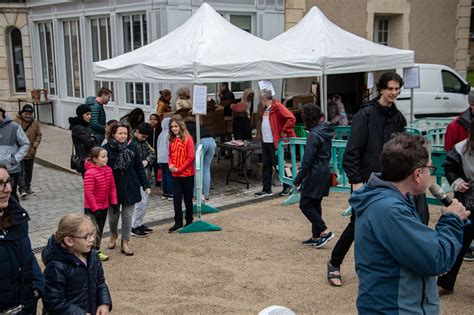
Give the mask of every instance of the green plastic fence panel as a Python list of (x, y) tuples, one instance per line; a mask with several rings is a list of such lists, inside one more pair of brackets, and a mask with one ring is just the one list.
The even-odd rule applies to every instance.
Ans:
[(427, 130), (425, 138), (433, 145), (438, 146), (443, 146), (444, 144), (446, 129), (446, 127), (441, 127), (439, 128), (432, 128)]
[(447, 127), (447, 125), (451, 122), (452, 122), (453, 118), (449, 118), (427, 117), (428, 118), (418, 119), (413, 122), (412, 127), (419, 128), (417, 129), (425, 130), (435, 128)]
[(347, 144), (347, 140), (333, 140), (331, 150), (331, 162), (332, 172), (337, 174), (338, 181), (338, 185), (334, 187), (331, 187), (331, 191), (350, 191), (350, 184), (346, 174), (342, 166), (344, 151)]
[(413, 127), (406, 127), (405, 130), (406, 133), (412, 135), (422, 135), (422, 131), (420, 129)]
[(294, 129), (296, 136), (302, 138), (306, 138), (307, 136), (308, 131), (306, 130), (304, 124), (299, 123), (295, 125)]
[[(432, 165), (436, 167), (436, 171), (432, 174), (435, 178), (436, 183), (443, 188), (446, 192), (452, 191), (445, 177), (445, 173), (443, 165), (446, 159), (446, 153), (443, 148), (435, 147), (431, 152)], [(435, 197), (427, 196), (428, 203), (438, 205), (442, 205)]]
[(351, 126), (335, 126), (335, 133), (336, 139), (341, 140), (345, 140), (349, 139), (351, 128)]
[[(292, 185), (294, 180), (293, 175), (296, 176), (298, 171), (297, 166), (301, 161), (303, 157), (304, 151), (304, 147), (306, 144), (306, 138), (285, 138), (280, 140), (278, 145), (277, 152), (278, 170), (278, 174), (280, 182)], [(289, 147), (290, 151), (291, 173), (289, 177), (285, 173), (285, 162), (284, 151), (285, 147)], [(299, 147), (299, 160), (297, 160), (296, 147)]]

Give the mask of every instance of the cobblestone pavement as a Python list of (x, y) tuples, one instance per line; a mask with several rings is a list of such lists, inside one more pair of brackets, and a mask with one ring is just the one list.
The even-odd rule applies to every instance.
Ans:
[[(60, 218), (67, 212), (83, 212), (83, 188), (81, 176), (71, 173), (40, 165), (36, 162), (33, 175), (32, 190), (37, 194), (21, 201), (21, 205), (27, 210), (31, 217), (30, 226), (30, 236), (33, 248), (46, 245), (47, 240), (57, 227)], [(256, 167), (250, 177), (250, 187), (249, 191), (244, 184), (230, 182), (226, 185), (225, 180), (230, 163), (230, 160), (222, 160), (218, 164), (214, 158), (212, 169), (213, 184), (208, 204), (218, 208), (223, 206), (230, 207), (239, 203), (257, 201), (253, 194), (261, 189), (261, 182), (255, 177)], [(172, 218), (174, 214), (172, 201), (162, 200), (155, 187), (152, 192), (144, 223), (155, 223), (162, 220)], [(279, 188), (275, 187), (274, 191), (279, 192)], [(108, 231), (107, 223), (105, 231)]]

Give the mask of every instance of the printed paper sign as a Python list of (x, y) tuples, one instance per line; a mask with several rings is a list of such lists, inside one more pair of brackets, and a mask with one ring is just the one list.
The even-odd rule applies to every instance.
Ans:
[(419, 67), (411, 67), (407, 68), (403, 68), (403, 73), (404, 87), (408, 89), (415, 88), (419, 88), (420, 86), (420, 71)]
[(193, 90), (193, 114), (206, 115), (207, 113), (207, 86), (205, 85), (194, 85)]
[(268, 80), (261, 80), (263, 81), (259, 81), (258, 83), (260, 90), (267, 89), (271, 90), (272, 92), (272, 96), (275, 96), (276, 93), (275, 92), (272, 82)]

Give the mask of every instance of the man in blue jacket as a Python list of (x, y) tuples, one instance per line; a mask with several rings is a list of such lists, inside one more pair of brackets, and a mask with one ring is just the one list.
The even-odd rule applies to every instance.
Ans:
[(448, 271), (454, 264), (462, 243), (464, 221), (470, 214), (455, 198), (450, 206), (442, 210), (442, 214), (434, 230), (423, 224), (412, 197), (424, 193), (430, 184), (430, 173), (434, 171), (428, 148), (428, 144), (423, 137), (400, 134), (386, 143), (381, 154), (381, 173), (372, 173), (367, 184), (358, 190), (354, 191), (349, 201), (356, 213), (355, 230), (355, 256), (356, 270), (359, 280), (359, 289), (357, 301), (357, 309), (360, 314), (378, 313), (389, 314), (439, 314), (439, 300), (436, 276)]

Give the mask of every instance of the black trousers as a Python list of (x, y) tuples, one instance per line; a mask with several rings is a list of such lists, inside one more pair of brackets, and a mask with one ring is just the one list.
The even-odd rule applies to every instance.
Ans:
[[(463, 262), (463, 258), (465, 254), (466, 254), (474, 236), (474, 227), (472, 223), (464, 227), (463, 242), (462, 247), (453, 266), (449, 271), (449, 272), (442, 276), (438, 277), (438, 286), (450, 291), (454, 289), (455, 282), (461, 266)], [(474, 215), (472, 212), (468, 219), (472, 222), (474, 222)]]
[[(339, 267), (342, 263), (354, 240), (355, 222), (355, 213), (353, 209), (352, 211), (349, 224), (346, 227), (333, 249), (330, 262), (334, 267)], [(426, 195), (422, 194), (414, 197), (415, 206), (420, 215), (423, 224), (427, 225), (429, 221), (429, 212), (428, 205), (426, 199)]]
[[(262, 142), (262, 177), (263, 191), (268, 192), (272, 192), (272, 181), (273, 169), (277, 170), (277, 161), (275, 157), (275, 149), (273, 143), (266, 143)], [(283, 186), (284, 189), (290, 185), (284, 183)]]
[(94, 212), (91, 209), (85, 208), (84, 213), (92, 218), (93, 222), (96, 224), (97, 228), (97, 234), (94, 246), (94, 249), (99, 250), (100, 248), (101, 240), (106, 220), (107, 219), (108, 209), (100, 209)]
[(34, 163), (34, 158), (30, 159), (24, 160), (21, 163), (21, 171), (19, 179), (19, 186), (18, 190), (21, 192), (25, 192), (26, 190), (31, 188), (31, 184), (33, 171)]
[(182, 202), (184, 196), (184, 202), (186, 210), (185, 219), (188, 224), (193, 222), (193, 204), (194, 180), (194, 176), (190, 176), (186, 177), (172, 177), (173, 191), (173, 200), (175, 216), (174, 217), (175, 224), (183, 224)]
[(12, 190), (11, 195), (12, 196), (19, 202), (19, 198), (17, 192), (18, 185), (20, 176), (20, 173), (10, 173), (10, 182)]
[(315, 199), (308, 196), (303, 196), (302, 194), (300, 201), (299, 206), (301, 210), (307, 219), (311, 222), (312, 226), (312, 238), (319, 238), (321, 233), (327, 229), (326, 225), (322, 218), (322, 210), (321, 205), (322, 199)]

